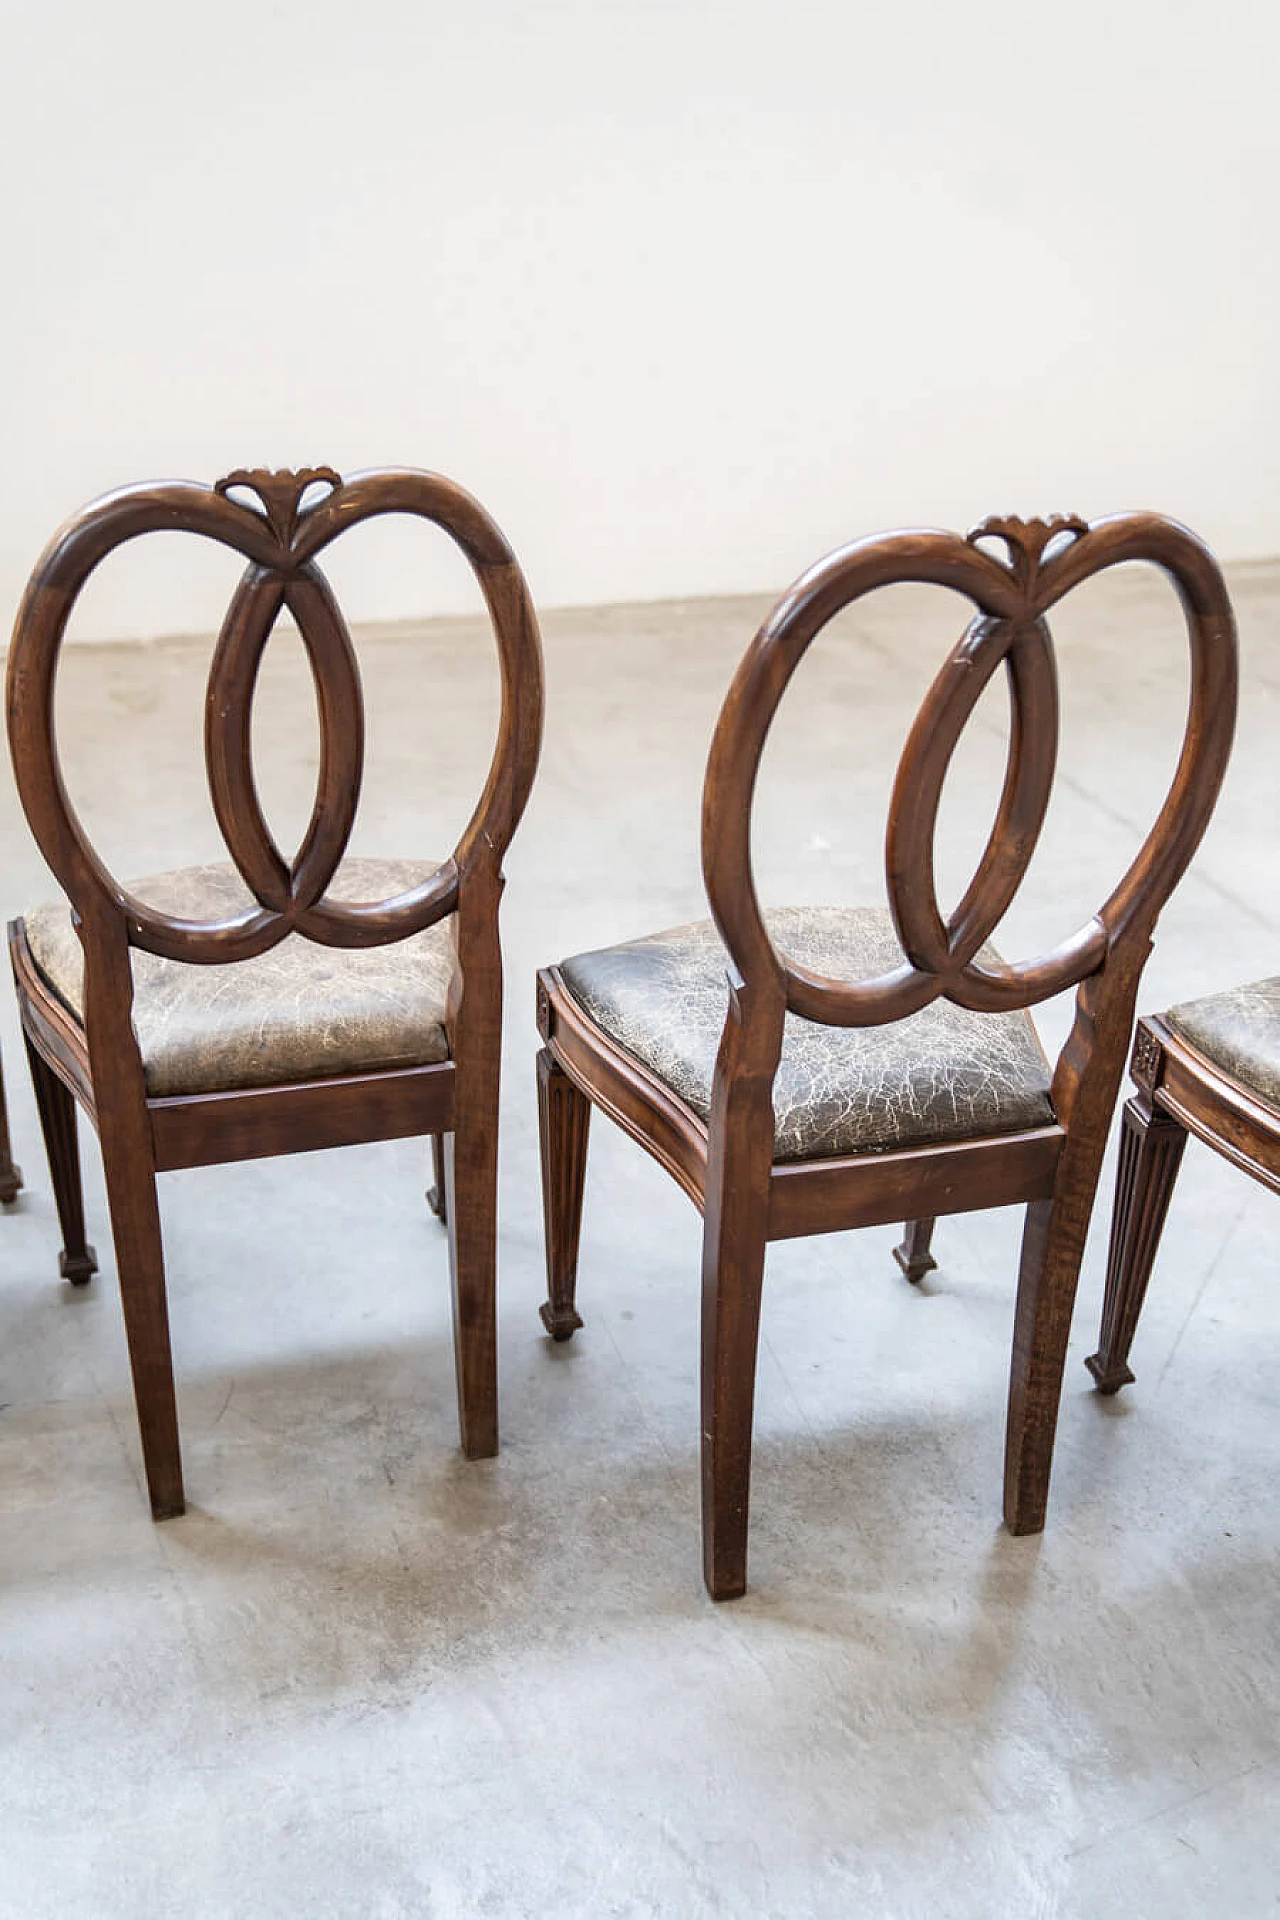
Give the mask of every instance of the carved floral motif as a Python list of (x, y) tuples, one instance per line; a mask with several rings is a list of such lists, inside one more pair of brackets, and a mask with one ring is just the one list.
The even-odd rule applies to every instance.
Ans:
[(215, 492), (226, 497), (233, 487), (242, 487), (255, 493), (262, 502), (266, 518), (283, 546), (289, 546), (295, 529), (303, 495), (313, 483), (327, 483), (332, 490), (342, 486), (341, 476), (330, 466), (297, 469), (236, 469), (216, 482)]
[(1139, 1025), (1134, 1042), (1131, 1063), (1131, 1076), (1141, 1085), (1150, 1088), (1154, 1082), (1159, 1063), (1161, 1050), (1154, 1036), (1146, 1027)]
[(989, 516), (966, 535), (968, 542), (975, 545), (984, 538), (998, 538), (1004, 542), (1009, 555), (1009, 569), (1028, 595), (1032, 594), (1045, 551), (1052, 541), (1064, 535), (1076, 540), (1088, 531), (1087, 522), (1077, 515), (1054, 515), (1047, 518), (1023, 519), (1016, 515)]

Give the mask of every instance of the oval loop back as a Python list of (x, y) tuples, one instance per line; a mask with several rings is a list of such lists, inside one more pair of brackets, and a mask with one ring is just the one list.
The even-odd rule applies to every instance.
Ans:
[[(542, 659), (536, 616), (522, 572), (505, 538), (476, 500), (442, 476), (406, 469), (366, 472), (344, 481), (330, 468), (277, 472), (237, 470), (210, 489), (186, 482), (128, 488), (97, 501), (59, 530), (34, 571), (17, 615), (8, 666), (8, 725), (19, 796), (45, 858), (80, 916), (105, 905), (124, 917), (130, 943), (168, 958), (201, 963), (233, 961), (266, 952), (293, 931), (332, 947), (366, 947), (405, 939), (453, 911), (476, 863), (500, 863), (528, 799), (540, 748), (543, 705)], [(179, 920), (135, 898), (102, 864), (71, 804), (59, 764), (54, 713), (57, 662), (73, 606), (94, 569), (119, 545), (154, 530), (187, 531), (230, 547), (248, 563), (222, 624), (211, 663), (205, 709), (205, 759), (214, 812), (228, 852), (256, 904), (219, 922)], [(438, 526), (464, 552), (484, 595), (500, 658), (501, 706), (497, 742), (482, 793), (453, 855), (420, 885), (392, 900), (359, 904), (329, 899), (327, 891), (346, 852), (359, 801), (364, 755), (363, 703), (356, 649), (317, 558), (343, 531), (365, 520), (390, 514), (410, 515)], [(320, 726), (320, 757), (315, 797), (303, 841), (291, 862), (281, 855), (263, 815), (253, 772), (250, 735), (253, 696), (264, 651), (277, 617), (286, 609), (297, 625), (315, 685)], [(317, 503), (304, 507), (303, 496), (320, 484), (328, 490)], [(257, 495), (258, 508), (232, 497), (232, 488)]]
[[(711, 909), (740, 981), (782, 993), (787, 1009), (824, 1024), (854, 1027), (898, 1020), (942, 997), (977, 1011), (1013, 1011), (1039, 1002), (1095, 974), (1120, 940), (1148, 938), (1161, 908), (1192, 856), (1210, 818), (1229, 756), (1237, 699), (1236, 629), (1224, 581), (1212, 555), (1188, 529), (1158, 515), (1130, 513), (1087, 525), (1074, 517), (1049, 520), (992, 519), (963, 537), (940, 531), (909, 531), (866, 540), (836, 552), (806, 573), (780, 601), (746, 652), (723, 705), (713, 740), (703, 792), (703, 872)], [(874, 980), (848, 981), (817, 975), (775, 950), (761, 913), (751, 862), (751, 813), (761, 754), (781, 698), (813, 639), (837, 613), (882, 586), (904, 582), (942, 585), (965, 597), (977, 614), (933, 681), (905, 742), (892, 794), (884, 855), (889, 906), (905, 957), (903, 966)], [(976, 957), (1012, 903), (1039, 839), (1053, 785), (1059, 725), (1057, 674), (1046, 613), (1074, 586), (1114, 565), (1140, 559), (1167, 573), (1185, 609), (1191, 664), (1191, 697), (1181, 753), (1169, 793), (1141, 849), (1097, 915), (1045, 955), (1013, 964), (982, 964)], [(1011, 717), (1007, 764), (996, 817), (974, 876), (949, 921), (942, 918), (935, 886), (934, 840), (943, 783), (958, 741), (985, 687), (1002, 664), (1010, 687)], [(1002, 562), (977, 543), (1002, 540), (1009, 558)]]

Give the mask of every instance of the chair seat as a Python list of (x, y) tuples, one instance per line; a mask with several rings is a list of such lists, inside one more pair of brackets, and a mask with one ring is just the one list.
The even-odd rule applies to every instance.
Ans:
[(1274, 977), (1173, 1007), (1163, 1016), (1169, 1026), (1224, 1073), (1268, 1105), (1280, 1110), (1280, 977)]
[[(444, 1015), (454, 959), (451, 917), (410, 938), (370, 949), (325, 948), (295, 933), (258, 958), (211, 966), (172, 961), (135, 948), (131, 955), (135, 990), (133, 1016), (151, 1097), (223, 1091), (442, 1062), (450, 1057)], [(221, 863), (188, 868), (129, 883), (129, 890), (149, 904), (181, 918), (211, 920), (241, 912), (253, 901), (234, 866)], [(83, 1025), (83, 952), (65, 903), (42, 906), (24, 917), (32, 959), (52, 991)], [(439, 864), (348, 858), (330, 888), (330, 897), (359, 902), (385, 901), (421, 883)]]
[[(974, 1013), (940, 999), (916, 1015), (884, 1026), (849, 1029), (820, 1025), (788, 1013), (775, 1089), (775, 1161), (789, 1161), (922, 1145), (1050, 1125), (1056, 1120), (1049, 1096), (1051, 1072), (1030, 1015)], [(661, 1080), (703, 1120), (709, 1115), (712, 1077), (727, 1007), (727, 955), (710, 920), (571, 958), (560, 965), (566, 987), (596, 1025)], [(872, 909), (795, 908), (774, 910), (764, 916), (778, 949), (813, 970), (848, 980), (871, 978), (901, 964), (904, 958), (889, 913)], [(989, 964), (999, 958), (989, 945), (980, 957)]]

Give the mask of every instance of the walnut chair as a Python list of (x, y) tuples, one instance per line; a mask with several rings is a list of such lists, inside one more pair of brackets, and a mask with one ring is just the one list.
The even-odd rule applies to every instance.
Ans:
[[(805, 574), (775, 608), (739, 665), (716, 726), (703, 792), (701, 860), (713, 920), (570, 959), (539, 974), (539, 1088), (549, 1294), (542, 1319), (557, 1340), (576, 1330), (575, 1278), (590, 1107), (595, 1102), (663, 1164), (702, 1212), (702, 1499), (705, 1584), (718, 1600), (744, 1592), (755, 1364), (765, 1251), (768, 1241), (908, 1218), (910, 1243), (937, 1214), (1027, 1202), (1009, 1389), (1004, 1513), (1015, 1534), (1042, 1528), (1065, 1354), (1079, 1267), (1141, 976), (1158, 912), (1192, 856), (1214, 807), (1233, 736), (1237, 675), (1233, 613), (1215, 560), (1191, 533), (1158, 515), (1134, 514), (1101, 521), (992, 519), (966, 537), (934, 531), (896, 533), (841, 549)], [(1094, 918), (1042, 958), (1007, 965), (988, 942), (1022, 882), (1052, 790), (1058, 727), (1056, 663), (1045, 615), (1075, 585), (1110, 566), (1140, 559), (1164, 569), (1182, 598), (1190, 641), (1192, 695), (1182, 755), (1162, 810), (1133, 864)], [(871, 589), (901, 581), (943, 584), (971, 602), (977, 614), (942, 666), (909, 733), (892, 794), (885, 853), (890, 912), (838, 907), (761, 912), (753, 877), (749, 833), (758, 762), (778, 703), (816, 633)], [(1011, 697), (1010, 759), (992, 831), (969, 889), (946, 923), (935, 899), (932, 845), (943, 780), (960, 734), (985, 684), (1003, 663)], [(1046, 1063), (1027, 1008), (1075, 986), (1074, 1028), (1055, 1066)]]
[(1135, 1379), (1127, 1361), (1189, 1132), (1276, 1193), (1280, 1191), (1280, 977), (1276, 977), (1186, 1003), (1138, 1021), (1129, 1072), (1139, 1091), (1125, 1104), (1099, 1348), (1085, 1363), (1103, 1394), (1112, 1394)]
[[(496, 1452), (495, 1198), (502, 976), (498, 920), (503, 857), (527, 801), (539, 753), (544, 692), (538, 627), (524, 578), (507, 542), (478, 503), (448, 480), (422, 471), (372, 471), (348, 479), (323, 468), (281, 473), (236, 471), (211, 489), (186, 482), (129, 488), (101, 499), (63, 527), (39, 561), (19, 611), (8, 665), (8, 727), (20, 798), (37, 841), (72, 905), (41, 908), (10, 926), (11, 957), (64, 1239), (62, 1274), (83, 1285), (97, 1265), (85, 1238), (74, 1112), (78, 1100), (100, 1136), (148, 1489), (156, 1519), (183, 1512), (184, 1499), (156, 1185), (158, 1171), (431, 1133), (437, 1172), (436, 1208), (447, 1214), (461, 1439), (470, 1458)], [(122, 885), (102, 866), (70, 804), (59, 765), (53, 711), (55, 671), (69, 613), (92, 570), (121, 543), (155, 530), (184, 530), (223, 543), (247, 561), (213, 652), (205, 705), (205, 755), (213, 806), (231, 861)], [(344, 529), (388, 513), (434, 522), (461, 548), (480, 583), (496, 637), (503, 691), (497, 744), (485, 787), (453, 855), (441, 863), (345, 859), (361, 786), (364, 729), (360, 675), (349, 632), (317, 558)], [(276, 619), (286, 608), (297, 624), (314, 680), (321, 725), (316, 801), (299, 850), (290, 862), (277, 849), (259, 805), (250, 756), (251, 707), (261, 658)]]

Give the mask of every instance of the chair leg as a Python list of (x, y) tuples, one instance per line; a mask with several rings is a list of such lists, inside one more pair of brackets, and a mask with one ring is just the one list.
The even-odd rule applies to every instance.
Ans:
[(762, 1140), (730, 1140), (720, 1174), (712, 1161), (702, 1231), (702, 1572), (711, 1599), (735, 1599), (747, 1589), (747, 1526), (750, 1497), (750, 1433), (756, 1400), (756, 1354), (760, 1340), (760, 1303), (764, 1274), (773, 1111), (768, 1105), (763, 1111), (769, 1134)]
[(11, 1150), (2, 1072), (0, 1074), (0, 1203), (8, 1205), (15, 1199), (23, 1184), (22, 1170), (13, 1162)]
[(906, 1278), (915, 1285), (928, 1272), (936, 1269), (937, 1263), (931, 1253), (931, 1240), (936, 1221), (931, 1217), (906, 1222), (903, 1241), (894, 1250), (894, 1256)]
[(1177, 1121), (1140, 1094), (1128, 1101), (1123, 1112), (1115, 1207), (1112, 1222), (1107, 1275), (1098, 1351), (1084, 1362), (1101, 1392), (1110, 1395), (1134, 1379), (1127, 1360), (1186, 1143), (1186, 1131)]
[(1014, 1535), (1040, 1532), (1044, 1525), (1062, 1383), (1075, 1296), (1097, 1178), (1097, 1167), (1087, 1164), (1061, 1174), (1054, 1196), (1027, 1206), (1016, 1305), (1005, 1452), (1004, 1519)]
[(540, 1309), (541, 1320), (554, 1341), (565, 1342), (584, 1324), (574, 1305), (591, 1103), (563, 1070), (548, 1049), (543, 1048), (536, 1060), (545, 1241), (549, 1296)]
[(447, 1206), (444, 1168), (445, 1136), (439, 1132), (431, 1136), (433, 1184), (427, 1191), (426, 1198), (429, 1209), (443, 1223), (447, 1224)]
[(99, 1267), (95, 1251), (86, 1241), (81, 1177), (77, 1135), (77, 1117), (74, 1097), (29, 1040), (25, 1041), (39, 1117), (45, 1143), (63, 1243), (59, 1261), (60, 1275), (74, 1285), (84, 1286)]
[(714, 1600), (732, 1599), (745, 1592), (754, 1393), (766, 1238), (721, 1213), (718, 1225), (709, 1215), (704, 1231), (702, 1336), (702, 1495), (704, 1578)]
[(456, 1131), (444, 1136), (445, 1215), (449, 1236), (455, 1352), (461, 1444), (468, 1459), (490, 1458), (498, 1452), (498, 1414), (496, 1358), (496, 1219), (497, 1121), (496, 1088), (484, 1111), (459, 1119)]
[(153, 1517), (160, 1520), (183, 1514), (185, 1505), (165, 1284), (163, 1250), (154, 1165), (126, 1134), (115, 1138), (109, 1125), (103, 1124), (102, 1147), (122, 1303), (148, 1489)]

